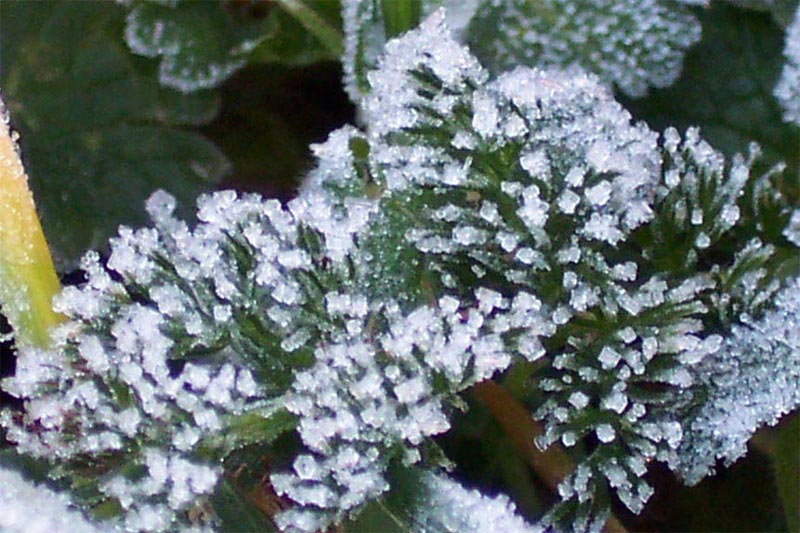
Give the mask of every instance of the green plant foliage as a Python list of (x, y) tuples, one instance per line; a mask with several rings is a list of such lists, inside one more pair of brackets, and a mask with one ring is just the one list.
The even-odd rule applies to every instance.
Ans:
[[(338, 61), (341, 53), (340, 46), (335, 40), (323, 42), (318, 33), (321, 25), (324, 36), (338, 34), (341, 24), (341, 8), (339, 0), (313, 0), (304, 2), (294, 2), (302, 8), (314, 14), (306, 21), (318, 27), (311, 29), (302, 23), (297, 15), (293, 15), (282, 8), (280, 3), (274, 3), (261, 27), (263, 35), (260, 44), (252, 51), (250, 62), (275, 62), (295, 66), (311, 64), (320, 61)], [(340, 43), (341, 37), (337, 35), (336, 38)]]
[(169, 3), (152, 0), (135, 0), (126, 19), (125, 40), (134, 53), (148, 57), (160, 58), (159, 79), (162, 84), (186, 93), (218, 86), (249, 61), (275, 61), (290, 64), (306, 64), (325, 59), (337, 59), (339, 52), (338, 20), (339, 4), (335, 0), (277, 2), (260, 6), (246, 2), (242, 5), (218, 0), (205, 1), (179, 0)]
[[(65, 318), (47, 347), (21, 347), (14, 371), (0, 385), (20, 402), (0, 410), (11, 468), (65, 490), (98, 528), (155, 531), (194, 528), (239, 531), (440, 531), (456, 533), (690, 529), (783, 529), (796, 526), (797, 414), (800, 401), (800, 211), (797, 201), (798, 127), (786, 123), (775, 82), (795, 46), (767, 12), (776, 2), (747, 2), (747, 7), (693, 0), (570, 2), (559, 0), (344, 0), (344, 80), (358, 109), (359, 124), (340, 127), (309, 149), (315, 159), (295, 199), (283, 201), (234, 190), (199, 196), (195, 220), (178, 213), (181, 174), (176, 169), (190, 149), (146, 145), (164, 160), (130, 161), (131, 173), (171, 171), (174, 176), (140, 182), (139, 189), (163, 185), (144, 204), (151, 223), (136, 230), (123, 225), (109, 243), (109, 255), (84, 254), (82, 283), (65, 287), (53, 308)], [(92, 43), (106, 42), (152, 98), (135, 108), (109, 97), (140, 92), (96, 92), (90, 131), (146, 127), (194, 136), (178, 127), (199, 124), (214, 112), (214, 94), (197, 89), (220, 84), (238, 69), (248, 68), (223, 88), (227, 113), (208, 130), (245, 167), (238, 177), (255, 175), (265, 158), (289, 169), (301, 165), (294, 133), (274, 107), (303, 108), (300, 98), (279, 99), (270, 87), (248, 91), (241, 84), (282, 83), (281, 69), (322, 59), (339, 49), (337, 4), (294, 0), (210, 2), (135, 0), (126, 5), (87, 4), (74, 13), (55, 10), (41, 29), (70, 34), (77, 17), (92, 22), (88, 36), (74, 36), (75, 73), (115, 72)], [(44, 45), (13, 25), (8, 42), (22, 42), (14, 57), (42, 58), (29, 50)], [(0, 491), (0, 529), (25, 511)], [(758, 429), (780, 423), (774, 450), (761, 447)], [(41, 88), (36, 120), (60, 109)], [(17, 70), (3, 89), (21, 94), (26, 72)], [(29, 120), (23, 135), (43, 135), (38, 122)], [(759, 449), (734, 467), (755, 443)]]
[(776, 21), (783, 27), (788, 26), (792, 19), (798, 5), (797, 0), (727, 0), (730, 2), (741, 7), (754, 10), (770, 12)]
[(22, 150), (48, 239), (60, 266), (71, 268), (84, 249), (101, 247), (120, 223), (140, 223), (143, 219), (139, 205), (154, 187), (167, 186), (186, 202), (215, 183), (230, 170), (226, 158), (211, 142), (186, 128), (207, 122), (217, 113), (218, 101), (216, 94), (205, 92), (186, 97), (159, 86), (152, 64), (131, 56), (121, 38), (125, 9), (112, 3), (66, 2), (3, 2), (1, 12), (0, 52), (3, 58), (2, 87), (14, 126), (25, 139)]
[(800, 171), (800, 145), (797, 141), (800, 129), (795, 125), (785, 123), (782, 118), (782, 111), (772, 94), (783, 65), (784, 35), (767, 14), (749, 13), (723, 3), (712, 3), (711, 7), (699, 15), (703, 25), (703, 41), (687, 53), (682, 76), (672, 87), (653, 91), (650, 96), (640, 100), (625, 100), (635, 117), (646, 120), (654, 129), (672, 126), (683, 129), (692, 125), (698, 125), (709, 142), (729, 156), (746, 151), (749, 143), (754, 140), (762, 147), (763, 155), (759, 168), (764, 169), (782, 161), (787, 165), (785, 186), (788, 193), (797, 194), (798, 183), (793, 179)]
[(777, 478), (778, 489), (780, 494), (789, 531), (797, 531), (800, 527), (800, 478), (798, 474), (800, 470), (800, 417), (796, 411), (779, 429), (777, 437), (775, 456), (775, 474)]

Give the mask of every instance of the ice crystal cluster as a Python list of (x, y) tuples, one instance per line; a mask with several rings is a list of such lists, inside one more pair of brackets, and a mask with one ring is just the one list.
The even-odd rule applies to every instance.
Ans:
[(679, 450), (680, 463), (679, 470), (689, 483), (696, 483), (714, 470), (717, 459), (722, 459), (727, 466), (745, 454), (747, 442), (756, 429), (766, 424), (773, 425), (784, 415), (800, 405), (800, 279), (794, 278), (775, 296), (773, 308), (758, 319), (744, 315), (741, 324), (734, 325), (718, 353), (702, 363), (701, 379), (710, 396), (692, 416), (686, 426), (686, 436)]
[(69, 499), (62, 493), (55, 492), (46, 487), (38, 486), (27, 480), (16, 471), (0, 467), (0, 529), (7, 533), (50, 533), (56, 531), (68, 531), (76, 533), (96, 533), (101, 531), (87, 520), (73, 507)]
[(786, 32), (784, 53), (785, 63), (780, 78), (773, 92), (783, 108), (783, 117), (785, 121), (800, 125), (800, 7), (799, 5), (793, 19)]
[[(662, 74), (601, 46), (628, 69), (625, 76), (522, 66), (496, 77), (449, 32), (444, 11), (435, 11), (416, 29), (390, 42), (365, 80), (371, 90), (361, 103), (365, 128), (344, 127), (314, 149), (318, 162), (297, 199), (287, 203), (224, 191), (200, 199), (195, 227), (174, 217), (175, 200), (159, 191), (147, 201), (152, 227), (120, 230), (105, 264), (92, 252), (84, 260), (87, 282), (65, 290), (55, 305), (69, 319), (55, 334), (51, 350), (23, 349), (16, 373), (2, 387), (25, 402), (24, 412), (3, 411), (2, 426), (21, 452), (62, 463), (53, 476), (90, 482), (86, 507), (114, 504), (120, 509), (115, 523), (131, 530), (158, 530), (181, 526), (215, 527), (215, 517), (204, 513), (233, 451), (252, 445), (268, 451), (276, 434), (293, 431), (297, 438), (290, 460), (278, 464), (267, 480), (292, 505), (274, 518), (281, 530), (316, 531), (344, 521), (391, 490), (396, 468), (414, 471), (421, 489), (411, 515), (419, 528), (452, 531), (600, 530), (608, 516), (612, 494), (638, 514), (654, 491), (643, 479), (651, 460), (663, 461), (693, 483), (711, 471), (716, 459), (736, 460), (752, 432), (799, 405), (797, 218), (775, 186), (781, 167), (759, 176), (752, 170), (759, 149), (728, 159), (703, 140), (697, 128), (659, 133), (638, 122), (612, 97), (609, 80), (634, 93), (672, 79), (679, 56), (660, 56)], [(474, 384), (496, 377), (521, 362), (538, 399), (530, 414), (544, 427), (536, 445), (572, 447), (577, 465), (558, 487), (560, 501), (534, 525), (524, 522), (506, 496), (489, 497), (463, 487), (441, 471), (448, 465), (431, 438), (450, 430), (452, 411), (466, 407), (460, 394)], [(693, 19), (675, 2), (643, 2), (630, 11), (662, 29), (638, 53), (686, 48), (696, 37)], [(572, 18), (632, 44), (613, 20)], [(480, 10), (527, 9), (514, 2), (485, 4)], [(363, 14), (372, 2), (345, 2), (345, 10)], [(678, 31), (684, 41), (665, 47), (659, 38)], [(545, 43), (538, 21), (528, 35)], [(276, 420), (290, 416), (295, 423), (278, 427)]]
[(439, 531), (451, 533), (480, 533), (486, 531), (512, 531), (520, 533), (538, 533), (545, 530), (539, 526), (528, 524), (516, 514), (515, 505), (505, 496), (488, 497), (475, 490), (468, 489), (446, 476), (427, 474), (424, 480), (428, 493), (425, 505), (421, 507), (414, 524), (424, 531)]
[[(426, 0), (422, 2), (422, 12), (431, 13), (438, 7), (445, 6), (448, 24), (494, 74), (522, 65), (543, 68), (551, 67), (583, 69), (597, 75), (604, 83), (616, 86), (630, 96), (643, 96), (650, 87), (664, 87), (672, 84), (679, 76), (684, 52), (700, 39), (700, 24), (686, 5), (706, 5), (703, 1), (658, 0), (636, 1), (581, 1), (547, 0), (534, 2), (522, 0), (473, 0), (465, 2), (442, 0)], [(391, 35), (378, 4), (370, 0), (348, 0), (343, 3), (343, 16), (346, 38), (346, 49), (344, 58), (345, 84), (352, 98), (357, 102), (372, 89), (366, 74), (375, 65), (384, 45)]]
[[(312, 454), (301, 455), (294, 461), (294, 473), (273, 475), (272, 481), (277, 490), (305, 506), (304, 510), (291, 510), (281, 515), (279, 525), (311, 531), (324, 529), (332, 517), (339, 519), (370, 497), (376, 497), (390, 488), (384, 478), (384, 471), (392, 454), (403, 451), (396, 459), (408, 465), (416, 463), (422, 458), (419, 448), (425, 438), (445, 432), (450, 428), (447, 412), (453, 402), (452, 393), (489, 378), (510, 365), (511, 355), (506, 351), (502, 333), (524, 330), (527, 336), (543, 322), (538, 301), (523, 292), (512, 302), (505, 302), (499, 294), (488, 290), (480, 290), (476, 294), (477, 308), (462, 310), (454, 297), (443, 297), (436, 307), (421, 307), (405, 316), (392, 301), (377, 307), (368, 305), (366, 298), (334, 293), (325, 295), (329, 317), (341, 320), (346, 329), (316, 349), (314, 367), (296, 374), (294, 385), (286, 400), (288, 409), (300, 417), (299, 433)], [(510, 307), (510, 314), (493, 319), (494, 309)]]

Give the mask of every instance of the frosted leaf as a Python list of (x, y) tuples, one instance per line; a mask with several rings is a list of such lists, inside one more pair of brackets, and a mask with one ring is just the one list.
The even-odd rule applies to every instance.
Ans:
[[(364, 97), (369, 93), (371, 88), (367, 78), (367, 73), (375, 68), (386, 44), (392, 36), (385, 24), (380, 6), (371, 0), (342, 0), (342, 16), (344, 35), (344, 52), (342, 58), (344, 77), (344, 87), (353, 102), (359, 105)], [(444, 7), (447, 24), (454, 32), (461, 32), (466, 28), (481, 0), (421, 0), (420, 5), (423, 18), (431, 14), (439, 7)]]
[(159, 69), (159, 81), (163, 85), (186, 93), (218, 86), (232, 74), (246, 63), (248, 55), (262, 38), (256, 26), (244, 26), (234, 22), (220, 6), (210, 4), (202, 5), (182, 0), (177, 0), (169, 5), (159, 5), (150, 1), (134, 4), (127, 16), (124, 35), (126, 43), (134, 53), (148, 57), (161, 58)]
[(800, 5), (796, 11), (793, 19), (786, 31), (784, 54), (785, 62), (782, 72), (774, 91), (774, 95), (783, 108), (783, 120), (800, 125)]
[(425, 473), (422, 480), (426, 487), (425, 498), (416, 505), (414, 516), (415, 524), (424, 530), (440, 531), (454, 533), (480, 533), (488, 531), (510, 531), (523, 533), (545, 531), (541, 526), (526, 523), (517, 513), (514, 503), (507, 496), (501, 495), (493, 497), (485, 496), (475, 489), (469, 490), (445, 475)]
[(614, 84), (630, 96), (641, 96), (647, 92), (648, 86), (665, 87), (673, 83), (679, 75), (684, 52), (700, 39), (701, 25), (688, 10), (677, 2), (657, 0), (589, 1), (546, 0), (533, 3), (522, 0), (489, 0), (482, 3), (468, 29), (468, 42), (479, 57), (496, 72), (522, 65), (542, 67), (581, 67), (596, 74), (608, 84)]
[(50, 533), (56, 531), (68, 531), (76, 533), (92, 533), (108, 530), (90, 522), (75, 509), (69, 498), (42, 485), (37, 485), (24, 479), (18, 472), (5, 468), (0, 468), (0, 526), (0, 530), (9, 533)]
[(683, 424), (685, 435), (673, 465), (689, 484), (694, 484), (713, 472), (718, 458), (728, 466), (747, 452), (747, 442), (760, 426), (776, 424), (781, 416), (797, 408), (800, 403), (800, 297), (800, 280), (793, 278), (774, 298), (774, 307), (757, 320), (744, 316), (742, 324), (734, 326), (717, 353), (703, 362), (698, 373), (702, 380), (701, 386), (708, 391), (708, 398), (687, 416)]
[[(304, 332), (294, 340), (296, 350), (317, 340), (324, 325), (305, 307), (309, 297), (297, 274), (324, 265), (333, 285), (341, 287), (337, 273), (350, 245), (326, 239), (326, 235), (351, 236), (368, 217), (319, 210), (311, 217), (308, 201), (299, 199), (286, 208), (276, 202), (228, 191), (199, 199), (198, 224), (193, 228), (174, 217), (175, 200), (163, 192), (156, 192), (146, 204), (155, 227), (132, 230), (124, 227), (113, 242), (107, 267), (116, 271), (119, 281), (114, 281), (95, 253), (89, 253), (83, 262), (88, 281), (81, 287), (67, 287), (55, 305), (68, 319), (56, 332), (51, 350), (21, 349), (15, 375), (3, 381), (3, 389), (24, 401), (23, 417), (4, 409), (0, 422), (20, 452), (48, 459), (70, 460), (72, 465), (92, 460), (99, 497), (118, 499), (123, 508), (122, 522), (129, 530), (165, 529), (185, 519), (185, 509), (214, 490), (221, 471), (217, 462), (243, 438), (237, 417), (270, 418), (278, 407), (268, 399), (282, 397), (293, 363), (278, 348), (262, 349), (273, 340)], [(256, 351), (258, 363), (268, 365), (269, 374), (248, 369)], [(347, 306), (364, 317), (366, 303), (353, 298)], [(126, 465), (141, 465), (149, 474), (138, 478)], [(122, 454), (123, 461), (107, 460)]]
[(446, 411), (454, 403), (454, 394), (507, 368), (511, 362), (502, 333), (514, 339), (522, 329), (531, 337), (544, 321), (539, 302), (529, 295), (519, 295), (511, 303), (495, 291), (480, 289), (474, 294), (479, 306), (464, 312), (459, 301), (451, 296), (443, 297), (436, 308), (422, 306), (406, 314), (395, 302), (372, 303), (367, 312), (354, 303), (365, 298), (349, 293), (329, 293), (325, 295), (329, 313), (347, 323), (347, 330), (338, 332), (331, 340), (316, 345), (314, 366), (297, 373), (286, 403), (289, 410), (299, 417), (298, 432), (310, 453), (295, 462), (293, 473), (275, 473), (271, 481), (278, 492), (302, 506), (281, 514), (278, 519), (281, 527), (300, 529), (324, 527), (339, 521), (350, 512), (389, 489), (385, 474), (390, 447), (402, 445), (406, 461), (414, 462), (420, 459), (419, 447), (425, 438), (447, 431), (450, 426)]
[[(452, 284), (458, 271), (448, 271), (449, 266), (465, 260), (479, 281), (491, 274), (536, 291), (561, 269), (559, 262), (577, 263), (582, 274), (565, 287), (563, 302), (553, 302), (553, 323), (563, 324), (576, 312), (584, 312), (611, 298), (632, 309), (642, 306), (613, 281), (599, 283), (586, 272), (596, 272), (601, 279), (616, 277), (625, 282), (636, 272), (635, 264), (613, 271), (603, 254), (653, 217), (651, 207), (660, 179), (660, 161), (655, 134), (642, 125), (632, 125), (630, 116), (593, 77), (521, 68), (490, 82), (470, 54), (447, 34), (444, 15), (436, 13), (415, 30), (390, 43), (377, 69), (369, 75), (373, 90), (364, 102), (368, 131), (370, 175), (384, 179), (378, 221), (399, 203), (421, 214), (424, 227), (407, 230), (403, 237), (441, 270), (441, 282)], [(497, 178), (496, 169), (508, 164), (500, 153), (515, 153), (514, 181)], [(467, 149), (454, 150), (451, 140), (424, 134), (430, 130), (446, 131), (448, 136), (474, 139)], [(595, 248), (601, 243), (598, 254), (581, 254), (582, 247)], [(465, 115), (458, 121), (448, 118), (453, 112)], [(467, 202), (455, 201), (465, 193)], [(504, 209), (493, 209), (488, 200)]]

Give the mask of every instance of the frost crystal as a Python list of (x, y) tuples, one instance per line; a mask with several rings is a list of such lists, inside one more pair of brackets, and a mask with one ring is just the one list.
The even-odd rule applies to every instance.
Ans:
[(765, 424), (774, 425), (783, 415), (800, 406), (800, 279), (794, 278), (775, 297), (773, 310), (768, 311), (758, 320), (743, 315), (741, 325), (734, 326), (717, 354), (703, 362), (698, 373), (711, 395), (685, 420), (686, 434), (680, 448), (676, 466), (688, 483), (694, 484), (713, 471), (717, 459), (722, 459), (727, 466), (747, 452), (747, 441), (758, 428)]
[(416, 508), (415, 521), (423, 531), (440, 531), (452, 533), (482, 533), (488, 531), (503, 531), (523, 533), (534, 533), (544, 531), (543, 528), (526, 523), (516, 512), (515, 505), (505, 496), (488, 497), (475, 490), (468, 489), (446, 476), (434, 474), (425, 474), (423, 479), (429, 494)]
[[(384, 476), (387, 467), (392, 461), (417, 462), (420, 456), (417, 448), (425, 438), (449, 430), (447, 411), (451, 406), (453, 394), (508, 367), (511, 360), (499, 331), (510, 329), (505, 316), (492, 317), (495, 307), (507, 305), (499, 295), (485, 291), (476, 295), (481, 303), (478, 308), (462, 312), (456, 299), (444, 297), (437, 308), (422, 307), (405, 316), (394, 303), (368, 308), (364, 297), (330, 293), (325, 297), (330, 316), (347, 324), (347, 328), (315, 350), (316, 363), (313, 367), (296, 375), (292, 390), (286, 401), (288, 408), (300, 418), (299, 433), (311, 454), (298, 457), (294, 464), (294, 472), (273, 474), (272, 481), (275, 488), (302, 506), (279, 515), (280, 527), (310, 531), (324, 528), (390, 488)], [(523, 310), (515, 316), (542, 318)], [(400, 458), (396, 456), (397, 445), (406, 450)], [(517, 309), (536, 307), (517, 303)], [(520, 327), (524, 320), (511, 326)]]
[[(352, 101), (358, 104), (371, 90), (366, 74), (375, 68), (386, 44), (393, 36), (388, 34), (379, 4), (371, 0), (342, 0), (342, 17), (345, 40), (342, 61), (344, 76), (344, 86)], [(421, 0), (421, 14), (425, 17), (440, 7), (444, 7), (448, 24), (453, 31), (458, 32), (465, 30), (481, 0)]]
[(783, 117), (785, 121), (800, 125), (800, 6), (799, 6), (790, 25), (787, 29), (784, 52), (785, 62), (782, 73), (774, 90), (774, 94), (783, 108)]
[(686, 8), (668, 0), (580, 0), (547, 0), (532, 2), (521, 0), (487, 0), (482, 3), (469, 28), (468, 42), (482, 60), (498, 72), (519, 65), (543, 67), (581, 67), (596, 74), (607, 83), (616, 85), (629, 96), (643, 96), (649, 86), (664, 87), (674, 83), (680, 72), (683, 53), (700, 38), (701, 30), (699, 23)]
[(10, 469), (0, 468), (0, 530), (7, 533), (49, 533), (57, 531), (67, 531), (77, 533), (93, 533), (103, 531), (86, 520), (79, 512), (73, 509), (69, 498), (46, 487), (28, 482), (18, 473)]
[[(700, 38), (700, 24), (682, 4), (695, 5), (707, 3), (696, 0), (673, 1), (661, 0), (611, 2), (549, 0), (533, 4), (522, 0), (422, 0), (421, 13), (423, 19), (439, 8), (444, 8), (446, 23), (462, 43), (468, 44), (495, 74), (522, 64), (534, 67), (580, 67), (599, 76), (606, 83), (615, 84), (631, 96), (642, 96), (649, 86), (662, 87), (670, 85), (679, 75), (683, 53)], [(389, 38), (381, 10), (371, 0), (346, 0), (343, 4), (345, 47), (343, 59), (346, 89), (356, 104), (374, 90), (366, 74), (377, 65), (379, 56)]]
[[(269, 418), (278, 406), (267, 400), (280, 397), (293, 369), (292, 353), (305, 345), (325, 325), (310, 316), (309, 279), (302, 274), (326, 260), (326, 272), (335, 279), (336, 265), (346, 250), (351, 221), (325, 217), (325, 212), (299, 198), (285, 208), (276, 202), (226, 191), (199, 199), (198, 226), (193, 229), (174, 217), (175, 200), (164, 192), (156, 192), (146, 204), (155, 226), (134, 231), (122, 227), (119, 238), (112, 240), (108, 265), (120, 278), (116, 282), (92, 252), (82, 262), (89, 279), (82, 288), (67, 288), (54, 305), (71, 320), (57, 330), (52, 350), (23, 349), (18, 358), (16, 376), (4, 380), (3, 389), (25, 401), (24, 417), (5, 410), (0, 421), (21, 452), (49, 459), (93, 461), (101, 473), (96, 488), (100, 497), (115, 499), (124, 511), (124, 526), (131, 530), (165, 529), (200, 498), (213, 492), (221, 470), (218, 462), (239, 438), (231, 428), (241, 416)], [(271, 369), (269, 373), (251, 371), (253, 360)], [(297, 341), (280, 343), (291, 333)], [(265, 354), (264, 346), (277, 346)], [(307, 220), (301, 227), (295, 217)]]
[(796, 246), (800, 247), (800, 209), (795, 209), (793, 212), (788, 226), (784, 229), (783, 234), (790, 242)]

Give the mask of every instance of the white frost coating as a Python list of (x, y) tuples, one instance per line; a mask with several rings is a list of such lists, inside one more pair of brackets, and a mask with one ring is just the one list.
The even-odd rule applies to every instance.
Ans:
[[(369, 126), (370, 137), (377, 137), (412, 125), (418, 120), (418, 113), (412, 109), (413, 104), (423, 99), (417, 94), (417, 84), (412, 83), (408, 73), (410, 69), (426, 68), (448, 87), (462, 92), (468, 80), (485, 81), (486, 75), (476, 60), (465, 47), (458, 44), (452, 37), (446, 23), (444, 10), (438, 10), (424, 21), (419, 28), (389, 42), (377, 70), (368, 75), (371, 87), (371, 92), (364, 104), (366, 121)], [(443, 99), (439, 107), (441, 112), (447, 112), (448, 103)]]
[(108, 526), (101, 528), (86, 520), (80, 512), (75, 510), (70, 500), (66, 495), (55, 492), (45, 486), (37, 485), (25, 479), (16, 471), (0, 467), (0, 531), (7, 533), (45, 533), (60, 532), (81, 533), (95, 533), (109, 530)]
[(773, 93), (783, 108), (783, 117), (785, 121), (800, 125), (800, 7), (799, 5), (793, 19), (786, 32), (786, 36), (784, 52), (785, 62), (782, 72)]
[(782, 233), (790, 242), (796, 246), (800, 247), (800, 209), (795, 209), (792, 214), (789, 223)]
[[(94, 253), (87, 254), (82, 263), (88, 279), (83, 287), (71, 287), (58, 297), (54, 307), (70, 319), (56, 331), (52, 350), (21, 349), (15, 376), (4, 380), (3, 389), (25, 401), (25, 414), (20, 418), (10, 411), (0, 413), (0, 422), (22, 453), (55, 460), (96, 460), (104, 470), (99, 491), (121, 502), (124, 526), (130, 530), (165, 529), (185, 515), (186, 508), (214, 490), (221, 468), (212, 460), (195, 455), (199, 446), (213, 450), (235, 444), (237, 436), (227, 428), (240, 415), (267, 417), (276, 409), (264, 394), (275, 395), (274, 385), (257, 381), (253, 371), (243, 366), (248, 356), (241, 343), (263, 342), (252, 337), (252, 328), (240, 330), (240, 317), (281, 338), (294, 337), (293, 351), (313, 340), (318, 318), (306, 319), (301, 311), (307, 297), (294, 275), (324, 262), (332, 275), (352, 244), (351, 234), (362, 226), (367, 214), (353, 207), (340, 218), (330, 209), (312, 208), (308, 200), (296, 199), (286, 209), (277, 202), (227, 191), (199, 199), (198, 224), (194, 229), (174, 217), (175, 199), (159, 190), (145, 204), (155, 226), (134, 231), (123, 227), (119, 238), (112, 239), (109, 265), (122, 279), (115, 282)], [(296, 217), (303, 217), (302, 231), (318, 233), (318, 246), (306, 249), (299, 242), (301, 227)], [(149, 474), (135, 479), (119, 470), (119, 463), (145, 467)], [(260, 355), (273, 358), (269, 366), (275, 372), (285, 371), (279, 352)], [(128, 455), (126, 461), (104, 465), (103, 458), (116, 454)]]
[(597, 75), (608, 84), (614, 84), (630, 96), (643, 96), (649, 86), (664, 87), (672, 84), (679, 76), (684, 52), (700, 39), (701, 25), (688, 10), (676, 2), (661, 0), (542, 0), (533, 3), (523, 0), (486, 0), (479, 8), (469, 29), (468, 42), (479, 57), (496, 73), (520, 65), (543, 67), (581, 67)]
[[(371, 0), (342, 0), (342, 15), (344, 35), (344, 50), (342, 58), (344, 77), (344, 87), (353, 102), (360, 107), (364, 98), (371, 92), (370, 84), (367, 80), (367, 73), (375, 68), (388, 40), (386, 36), (380, 5)], [(440, 7), (444, 8), (447, 25), (453, 32), (460, 34), (465, 31), (481, 0), (422, 0), (421, 5), (423, 18), (430, 14)]]
[(176, 89), (185, 93), (216, 87), (246, 63), (248, 53), (253, 50), (261, 38), (251, 39), (230, 35), (215, 34), (210, 36), (202, 32), (208, 31), (208, 26), (191, 24), (198, 15), (192, 12), (189, 3), (178, 1), (170, 5), (139, 4), (133, 7), (126, 18), (124, 35), (126, 43), (134, 53), (148, 57), (161, 57), (159, 68), (159, 80), (162, 85)]
[[(405, 461), (415, 462), (421, 457), (417, 449), (424, 438), (446, 432), (450, 426), (446, 412), (453, 394), (508, 367), (512, 361), (501, 333), (524, 328), (530, 336), (537, 322), (546, 323), (540, 313), (540, 304), (529, 295), (521, 294), (510, 303), (494, 291), (482, 290), (475, 294), (480, 304), (478, 309), (461, 310), (457, 299), (443, 297), (437, 308), (423, 307), (404, 315), (395, 303), (371, 306), (370, 312), (356, 302), (367, 300), (346, 294), (330, 293), (325, 296), (329, 314), (347, 323), (347, 331), (336, 334), (331, 342), (321, 343), (315, 350), (316, 364), (309, 369), (298, 373), (285, 403), (288, 409), (299, 417), (298, 431), (310, 453), (295, 460), (294, 472), (274, 474), (271, 479), (276, 491), (301, 505), (278, 516), (280, 528), (311, 531), (327, 527), (358, 506), (390, 489), (385, 477), (387, 447), (400, 444), (406, 448)], [(375, 319), (385, 322), (379, 335), (375, 330)], [(497, 314), (495, 310), (511, 307), (510, 314)], [(441, 391), (443, 377), (447, 390)]]
[(747, 452), (747, 442), (756, 430), (765, 425), (774, 425), (780, 418), (800, 405), (800, 279), (794, 278), (775, 296), (774, 307), (757, 320), (744, 316), (742, 324), (733, 327), (717, 354), (703, 362), (699, 374), (712, 394), (684, 423), (685, 434), (675, 465), (688, 483), (694, 484), (712, 472), (717, 459), (722, 459), (728, 466)]
[(489, 497), (474, 489), (467, 489), (452, 479), (444, 475), (426, 473), (423, 478), (427, 491), (427, 497), (416, 506), (414, 516), (416, 525), (423, 531), (439, 531), (451, 533), (473, 533), (496, 532), (532, 533), (544, 532), (544, 527), (528, 523), (518, 515), (514, 503), (505, 495)]

